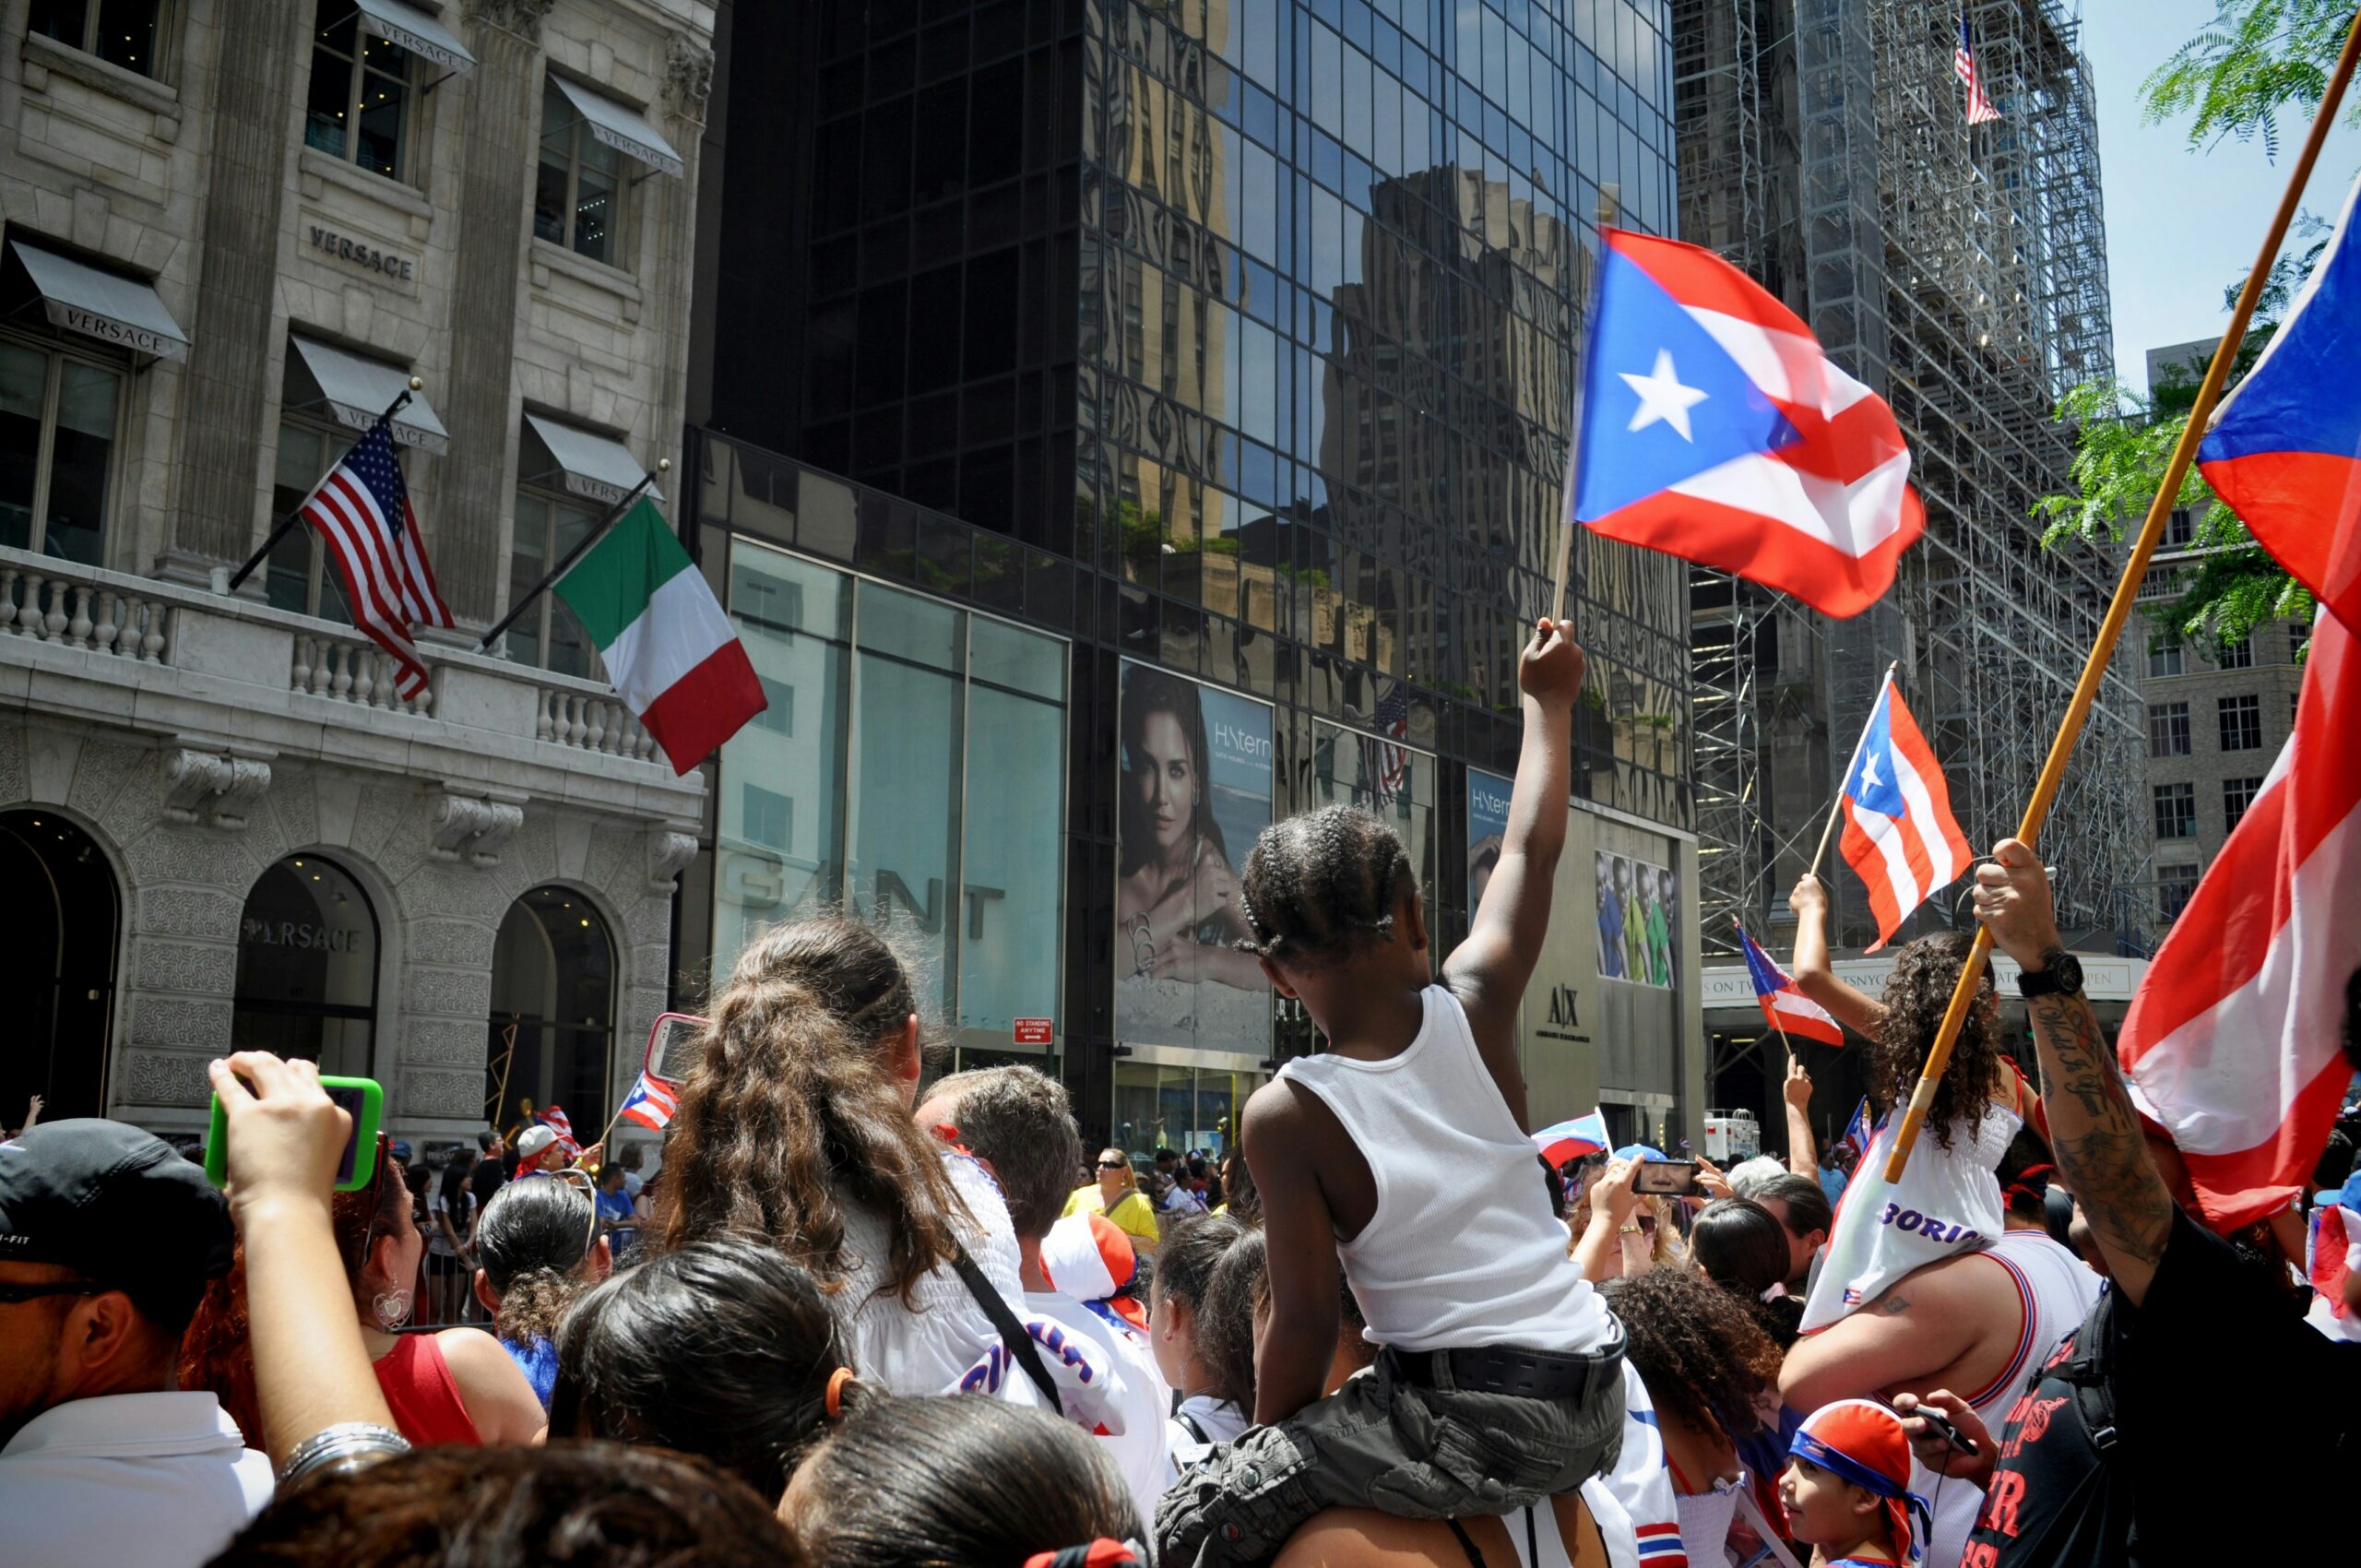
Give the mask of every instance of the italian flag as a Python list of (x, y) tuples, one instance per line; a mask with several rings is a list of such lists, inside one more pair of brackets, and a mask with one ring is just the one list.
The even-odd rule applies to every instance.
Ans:
[(559, 582), (554, 590), (595, 641), (619, 695), (652, 733), (679, 775), (689, 773), (767, 704), (759, 682), (719, 603), (652, 502), (643, 497)]

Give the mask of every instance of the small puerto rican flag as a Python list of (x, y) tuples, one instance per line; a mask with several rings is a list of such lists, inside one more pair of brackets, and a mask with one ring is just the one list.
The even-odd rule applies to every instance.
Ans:
[(1602, 1110), (1596, 1109), (1589, 1114), (1560, 1123), (1534, 1133), (1531, 1137), (1553, 1170), (1579, 1158), (1605, 1151), (1612, 1146)]
[(1798, 1037), (1830, 1046), (1843, 1046), (1844, 1039), (1842, 1028), (1830, 1014), (1804, 995), (1790, 976), (1786, 975), (1742, 927), (1738, 925), (1751, 982), (1767, 1023), (1791, 1039)]
[(1864, 1096), (1840, 1140), (1841, 1145), (1851, 1149), (1856, 1163), (1866, 1155), (1875, 1134), (1875, 1124), (1868, 1098)]
[(651, 1131), (662, 1132), (677, 1110), (678, 1097), (675, 1087), (663, 1080), (652, 1077), (643, 1070), (618, 1112), (620, 1119), (629, 1120)]
[(1922, 902), (1965, 873), (1972, 860), (1964, 835), (1952, 811), (1947, 779), (1928, 743), (1902, 698), (1890, 670), (1880, 688), (1844, 789), (1841, 851), (1867, 888), (1879, 933), (1864, 953), (1878, 952)]
[(1637, 1526), (1637, 1560), (1643, 1568), (1687, 1568), (1688, 1562), (1677, 1522), (1655, 1522)]

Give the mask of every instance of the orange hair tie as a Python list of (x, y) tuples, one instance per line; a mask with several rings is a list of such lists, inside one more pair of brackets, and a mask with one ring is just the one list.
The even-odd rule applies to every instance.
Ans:
[(849, 1367), (839, 1367), (831, 1373), (824, 1396), (824, 1412), (828, 1420), (835, 1421), (842, 1419), (842, 1396), (844, 1389), (854, 1381), (854, 1372)]

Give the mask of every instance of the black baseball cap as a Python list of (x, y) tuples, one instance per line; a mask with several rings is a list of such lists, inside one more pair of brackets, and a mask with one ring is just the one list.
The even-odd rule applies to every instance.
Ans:
[(125, 1290), (147, 1316), (170, 1327), (186, 1324), (208, 1281), (230, 1270), (236, 1235), (225, 1200), (195, 1165), (164, 1140), (126, 1123), (104, 1119), (71, 1119), (39, 1124), (0, 1144), (0, 1261), (51, 1264), (71, 1269), (95, 1282)]

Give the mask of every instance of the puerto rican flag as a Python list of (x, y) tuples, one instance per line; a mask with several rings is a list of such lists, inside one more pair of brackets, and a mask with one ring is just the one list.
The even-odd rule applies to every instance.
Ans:
[(1584, 362), (1584, 400), (1574, 475), (1567, 492), (1570, 519), (1595, 533), (1735, 573), (1839, 618), (1857, 614), (1886, 594), (1902, 552), (1924, 531), (1924, 509), (1907, 481), (1911, 457), (1889, 407), (1829, 361), (1803, 322), (1738, 270), (1700, 247), (1608, 228)]
[(662, 1132), (678, 1108), (678, 1095), (674, 1087), (642, 1071), (618, 1112), (619, 1118), (631, 1121), (652, 1131)]
[(1741, 925), (1738, 927), (1742, 939), (1746, 961), (1758, 1002), (1769, 1025), (1790, 1039), (1802, 1038), (1833, 1047), (1845, 1044), (1842, 1028), (1830, 1014), (1802, 993), (1792, 978), (1784, 972)]
[(2340, 1051), (2349, 980), (2361, 963), (2361, 661), (2345, 624), (2324, 610), (2315, 622), (2292, 737), (2154, 957), (2122, 1024), (2118, 1050), (2142, 1111), (2165, 1130), (2185, 1158), (2204, 1219), (2225, 1233), (2283, 1208), (2306, 1183), (2333, 1125), (2351, 1068)]
[(1589, 1114), (1556, 1123), (1532, 1134), (1533, 1141), (1551, 1168), (1560, 1168), (1573, 1160), (1608, 1150), (1612, 1145), (1602, 1110), (1596, 1109)]
[(2361, 634), (2361, 379), (2352, 373), (2361, 344), (2361, 243), (2353, 236), (2357, 183), (2329, 244), (2284, 322), (2244, 380), (2222, 401), (2198, 456), (2202, 477), (2245, 522), (2257, 541), (2357, 634)]
[(573, 1134), (569, 1117), (558, 1105), (552, 1103), (540, 1110), (535, 1119), (540, 1123), (549, 1126), (557, 1135), (557, 1142), (570, 1158), (577, 1157), (584, 1151)]
[(1865, 1156), (1874, 1136), (1875, 1122), (1868, 1098), (1864, 1095), (1840, 1140), (1841, 1145), (1852, 1150), (1857, 1167), (1860, 1158)]
[(1876, 953), (1926, 898), (1964, 873), (1972, 859), (1964, 836), (1952, 813), (1946, 778), (1899, 693), (1890, 671), (1874, 704), (1845, 789), (1841, 852), (1867, 886), (1879, 934), (1864, 952)]

